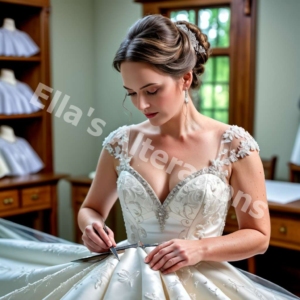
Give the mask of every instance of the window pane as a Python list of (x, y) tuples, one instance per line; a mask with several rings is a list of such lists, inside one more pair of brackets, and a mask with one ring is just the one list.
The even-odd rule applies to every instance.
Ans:
[(230, 8), (211, 8), (209, 9), (203, 9), (199, 10), (199, 18), (198, 25), (201, 29), (208, 37), (209, 42), (211, 43), (211, 47), (228, 47), (230, 43), (229, 44), (230, 28)]
[(206, 65), (204, 74), (201, 79), (202, 83), (201, 88), (195, 96), (194, 101), (199, 111), (203, 114), (211, 117), (225, 123), (228, 123), (229, 99), (229, 57), (225, 56), (220, 56), (218, 57), (210, 57)]
[(171, 11), (170, 17), (173, 22), (178, 21), (187, 21), (194, 24), (196, 23), (196, 15), (195, 10), (183, 10), (179, 11)]

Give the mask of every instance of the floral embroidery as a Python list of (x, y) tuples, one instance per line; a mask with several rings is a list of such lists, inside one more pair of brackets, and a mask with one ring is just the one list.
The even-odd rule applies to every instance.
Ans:
[(155, 292), (151, 293), (151, 294), (147, 292), (146, 292), (144, 296), (146, 298), (144, 299), (151, 300), (159, 300), (161, 299), (157, 296), (156, 296)]
[[(258, 297), (258, 299), (263, 300), (267, 300), (256, 288), (249, 286), (250, 287), (246, 287), (243, 285), (239, 284), (235, 282), (229, 278), (228, 277), (229, 285), (229, 286), (233, 288), (238, 294), (239, 290), (240, 289), (244, 289)], [(227, 287), (227, 284), (223, 284), (223, 285)], [(274, 297), (273, 299), (275, 299)]]
[(168, 288), (171, 292), (175, 287), (176, 285), (180, 284), (180, 283), (179, 279), (175, 279), (173, 282), (168, 285)]
[(133, 285), (133, 283), (136, 277), (138, 277), (140, 273), (139, 271), (136, 271), (132, 273), (129, 273), (127, 270), (123, 269), (122, 268), (121, 272), (116, 273), (120, 276), (119, 277), (118, 280), (123, 283), (125, 283), (129, 285), (131, 288)]
[(107, 281), (109, 281), (110, 274), (109, 269), (115, 267), (115, 264), (108, 260), (107, 259), (104, 263), (104, 264), (97, 273), (99, 273), (93, 276), (96, 280), (96, 281), (94, 286), (96, 290), (97, 289), (103, 284), (104, 280)]

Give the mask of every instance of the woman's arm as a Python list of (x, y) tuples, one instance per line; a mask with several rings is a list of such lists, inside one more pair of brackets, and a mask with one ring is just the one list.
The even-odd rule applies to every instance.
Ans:
[[(115, 170), (114, 158), (104, 147), (100, 155), (97, 166), (95, 175), (88, 193), (78, 213), (78, 223), (80, 228), (83, 233), (82, 240), (89, 250), (95, 252), (102, 252), (107, 250), (111, 245), (116, 246), (113, 232), (108, 228), (109, 233), (108, 237), (103, 229), (103, 225), (111, 209), (118, 197), (117, 194), (117, 185), (116, 187), (117, 174)], [(94, 229), (99, 233), (100, 237), (96, 234)]]
[[(265, 179), (263, 166), (260, 158), (258, 152), (255, 151), (248, 156), (232, 164), (232, 172), (230, 184), (233, 189), (233, 203), (236, 213), (239, 226), (239, 230), (221, 237), (202, 239), (203, 260), (212, 261), (234, 261), (244, 259), (259, 254), (263, 254), (268, 248), (270, 237), (270, 220), (267, 200), (266, 195)], [(249, 201), (249, 207), (242, 208), (246, 201)], [(238, 195), (246, 195), (247, 200), (243, 197), (235, 197)]]
[[(204, 238), (200, 240), (185, 240), (175, 239), (162, 244), (149, 253), (147, 263), (156, 270), (166, 271), (166, 274), (177, 270), (184, 266), (193, 265), (202, 260), (207, 261), (235, 261), (244, 259), (254, 255), (264, 253), (268, 247), (270, 236), (270, 221), (267, 201), (266, 196), (265, 180), (263, 166), (259, 154), (255, 151), (248, 156), (237, 161), (232, 164), (232, 172), (230, 182), (233, 192), (233, 204), (237, 194), (248, 194), (249, 208), (244, 212), (242, 208), (246, 198), (241, 198), (236, 208), (236, 212), (239, 225), (239, 230), (227, 235), (218, 237)], [(259, 216), (258, 212), (261, 212)]]

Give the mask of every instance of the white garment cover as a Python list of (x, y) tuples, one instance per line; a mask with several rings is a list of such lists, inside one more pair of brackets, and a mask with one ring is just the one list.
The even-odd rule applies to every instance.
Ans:
[(29, 86), (25, 83), (17, 81), (16, 85), (11, 84), (0, 79), (0, 114), (10, 115), (13, 114), (28, 114), (33, 113), (41, 109), (39, 107), (31, 103), (31, 99), (36, 102), (41, 103), (38, 98)]
[(6, 162), (0, 152), (0, 178), (1, 178), (9, 174), (10, 170), (9, 172), (9, 167), (8, 167)]
[(7, 29), (1, 26), (0, 31), (0, 56), (20, 56), (29, 57), (34, 55), (40, 52), (39, 48), (29, 35), (25, 32), (21, 31), (17, 29), (13, 31)]
[(9, 173), (6, 175), (15, 176), (25, 175), (29, 174), (36, 173), (41, 170), (44, 166), (44, 164), (40, 158), (34, 150), (27, 141), (23, 138), (17, 137), (15, 142), (10, 142), (0, 137), (0, 154), (4, 159), (9, 169)]
[[(112, 256), (95, 263), (72, 263), (71, 260), (89, 255), (89, 251), (83, 246), (66, 243), (42, 242), (35, 242), (19, 233), (15, 236), (10, 231), (16, 232), (1, 222), (0, 233), (3, 237), (0, 241), (0, 300), (9, 299), (36, 300), (41, 299), (112, 300), (116, 299), (133, 300), (160, 300), (164, 299), (189, 300), (231, 299), (235, 300), (248, 299), (254, 300), (261, 299), (300, 299), (277, 285), (234, 267), (227, 262), (203, 261), (193, 266), (185, 267), (174, 273), (165, 275), (151, 269), (144, 261), (145, 256), (154, 248), (137, 248), (127, 249), (120, 257), (120, 262)], [(222, 235), (225, 219), (230, 203), (230, 190), (226, 181), (228, 164), (251, 154), (251, 151), (259, 151), (259, 147), (253, 138), (240, 127), (232, 126), (223, 135), (221, 152), (217, 159), (211, 161), (211, 165), (187, 176), (184, 180), (177, 184), (162, 204), (149, 184), (129, 165), (131, 158), (128, 154), (128, 139), (131, 126), (123, 126), (112, 132), (104, 141), (103, 145), (110, 153), (119, 159), (117, 189), (127, 232), (127, 240), (117, 244), (119, 245), (141, 241), (145, 243), (158, 243), (175, 238), (195, 240)], [(239, 138), (241, 142), (239, 148), (229, 151), (232, 138)], [(17, 239), (19, 234), (23, 240)]]

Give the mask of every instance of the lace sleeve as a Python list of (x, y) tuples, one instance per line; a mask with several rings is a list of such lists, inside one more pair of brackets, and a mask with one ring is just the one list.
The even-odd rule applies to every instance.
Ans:
[(102, 144), (103, 148), (105, 148), (111, 155), (120, 160), (124, 155), (126, 150), (126, 145), (128, 142), (127, 130), (127, 125), (124, 125), (111, 132), (104, 140)]
[[(260, 150), (259, 146), (253, 137), (243, 128), (236, 125), (232, 125), (223, 135), (223, 139), (224, 138), (226, 142), (230, 143), (230, 149), (229, 154), (227, 158), (227, 164), (235, 162), (239, 159), (246, 157), (246, 156), (251, 154), (251, 151), (255, 151), (255, 150), (259, 152)], [(235, 137), (238, 140), (234, 140)]]

